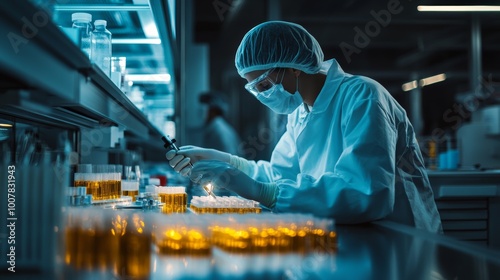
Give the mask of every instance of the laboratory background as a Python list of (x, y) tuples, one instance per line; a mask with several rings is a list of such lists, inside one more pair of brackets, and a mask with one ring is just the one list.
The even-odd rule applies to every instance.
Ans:
[[(498, 1), (316, 0), (20, 0), (0, 2), (0, 208), (0, 279), (500, 279), (500, 6)], [(285, 131), (288, 116), (274, 113), (245, 89), (246, 80), (239, 76), (235, 66), (235, 53), (244, 35), (257, 24), (277, 20), (298, 23), (317, 39), (326, 60), (334, 58), (346, 73), (365, 76), (378, 81), (404, 109), (413, 125), (444, 231), (440, 235), (393, 223), (338, 224), (335, 220), (303, 213), (274, 213), (262, 205), (215, 186), (201, 185), (173, 170), (165, 156), (167, 151), (187, 145), (214, 148), (255, 161), (269, 160), (274, 147)]]

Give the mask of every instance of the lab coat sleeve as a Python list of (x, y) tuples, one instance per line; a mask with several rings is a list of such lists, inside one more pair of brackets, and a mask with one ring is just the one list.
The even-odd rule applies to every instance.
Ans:
[(392, 212), (394, 204), (395, 166), (395, 150), (397, 135), (392, 119), (377, 100), (369, 99), (360, 100), (344, 109), (349, 109), (344, 115), (341, 122), (343, 139), (339, 139), (338, 145), (343, 145), (343, 151), (335, 165), (324, 173), (320, 178), (314, 178), (305, 174), (298, 174), (296, 181), (285, 179), (277, 181), (278, 191), (276, 205), (274, 209), (277, 212), (308, 212), (318, 216), (334, 218), (338, 223), (360, 223), (384, 218)]
[(288, 122), (287, 129), (278, 142), (273, 152), (272, 157), (274, 159), (273, 163), (268, 161), (260, 160), (259, 161), (247, 160), (237, 157), (232, 156), (230, 160), (230, 164), (242, 171), (247, 175), (257, 181), (267, 183), (274, 182), (280, 178), (294, 178), (299, 172), (297, 155), (292, 135), (291, 129)]

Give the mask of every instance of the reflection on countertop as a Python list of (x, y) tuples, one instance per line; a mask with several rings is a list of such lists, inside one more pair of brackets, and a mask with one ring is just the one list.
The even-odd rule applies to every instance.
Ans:
[(444, 170), (432, 170), (428, 169), (427, 172), (429, 176), (429, 177), (448, 176), (500, 176), (500, 169), (483, 169), (485, 170), (477, 169), (466, 169)]
[[(285, 253), (261, 254), (247, 254), (231, 253), (216, 249), (212, 258), (188, 257), (177, 256), (159, 258), (155, 255), (151, 260), (151, 274), (141, 279), (368, 279), (398, 280), (406, 279), (500, 279), (500, 252), (449, 238), (443, 235), (426, 232), (410, 227), (389, 222), (378, 222), (374, 224), (356, 225), (338, 225), (338, 250), (332, 253), (312, 252), (305, 255)], [(91, 272), (70, 270), (58, 271), (53, 279), (92, 279), (110, 276), (97, 271)], [(40, 279), (41, 274), (33, 278), (25, 274), (20, 274), (11, 279)]]

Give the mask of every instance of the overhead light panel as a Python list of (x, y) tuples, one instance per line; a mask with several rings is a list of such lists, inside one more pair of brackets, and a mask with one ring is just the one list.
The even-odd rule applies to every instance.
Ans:
[(144, 44), (157, 45), (161, 44), (161, 39), (159, 38), (113, 38), (112, 40), (112, 44)]
[(136, 5), (110, 4), (87, 4), (83, 5), (73, 4), (60, 4), (58, 5), (54, 5), (54, 10), (57, 11), (102, 11), (106, 12), (113, 11), (141, 11), (145, 10), (147, 11), (151, 9), (149, 5), (140, 5), (134, 4)]
[(125, 80), (130, 82), (137, 83), (143, 82), (144, 83), (168, 84), (171, 82), (171, 75), (169, 74), (129, 74), (125, 76)]
[(406, 91), (410, 91), (417, 88), (418, 86), (422, 87), (436, 83), (446, 80), (446, 74), (442, 73), (443, 74), (440, 74), (428, 77), (418, 80), (414, 80), (406, 83), (402, 85), (402, 90), (406, 92)]
[(403, 92), (404, 91), (409, 91), (414, 89), (418, 87), (418, 84), (416, 80), (409, 82), (402, 85)]
[(152, 22), (145, 23), (143, 26), (143, 30), (147, 38), (158, 38), (159, 36), (158, 30), (156, 25), (154, 21), (150, 21)]
[(433, 76), (429, 76), (431, 77), (424, 78), (419, 81), (419, 84), (421, 87), (429, 85), (446, 80), (446, 76), (444, 73)]
[(10, 128), (14, 125), (10, 124), (4, 123), (0, 123), (0, 127), (5, 128)]
[(500, 12), (500, 6), (490, 5), (465, 5), (467, 6), (462, 5), (458, 6), (458, 5), (435, 6), (419, 5), (418, 7), (417, 5), (417, 10), (421, 12)]

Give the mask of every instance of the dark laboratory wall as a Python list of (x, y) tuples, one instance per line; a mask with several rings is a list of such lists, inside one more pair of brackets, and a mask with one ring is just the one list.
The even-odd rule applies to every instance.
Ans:
[[(460, 112), (461, 104), (456, 99), (457, 92), (457, 87), (453, 86), (452, 82), (444, 82), (432, 85), (422, 88), (422, 105), (424, 126), (423, 135), (431, 136), (435, 133), (436, 129), (441, 129), (454, 134), (461, 124), (469, 120), (469, 114), (465, 115)], [(454, 116), (461, 116), (458, 114), (463, 114), (463, 117), (458, 119)]]
[[(241, 139), (240, 148), (240, 155), (252, 160), (269, 159), (278, 135), (268, 136), (269, 131), (273, 131), (269, 110), (244, 89), (246, 81), (237, 74), (234, 61), (236, 51), (245, 33), (258, 24), (267, 20), (268, 10), (267, 1), (242, 1), (240, 7), (235, 6), (236, 2), (220, 0), (222, 1), (196, 1), (195, 14), (196, 19), (195, 28), (195, 41), (209, 43), (210, 53), (210, 87), (226, 93), (228, 101), (231, 105), (229, 113), (229, 121), (236, 129)], [(249, 9), (261, 11), (258, 13), (249, 13)], [(219, 3), (219, 11), (213, 3)]]
[[(244, 80), (239, 83), (234, 64), (234, 54), (244, 34), (254, 26), (267, 20), (278, 19), (300, 23), (319, 41), (326, 59), (335, 58), (347, 73), (367, 76), (376, 80), (386, 87), (401, 105), (409, 112), (409, 92), (402, 92), (401, 85), (414, 79), (414, 75), (421, 78), (443, 73), (447, 73), (448, 79), (443, 83), (427, 86), (422, 89), (422, 98), (423, 136), (431, 135), (436, 129), (455, 130), (459, 127), (456, 120), (458, 113), (461, 122), (469, 121), (469, 115), (456, 109), (459, 104), (456, 97), (470, 90), (471, 46), (471, 31), (472, 15), (467, 13), (439, 14), (418, 12), (415, 6), (423, 3), (400, 1), (401, 11), (392, 14), (388, 23), (378, 29), (373, 29), (367, 43), (362, 46), (355, 44), (359, 35), (356, 30), (366, 30), (367, 26), (376, 24), (374, 13), (380, 15), (387, 10), (388, 1), (349, 1), (341, 2), (324, 0), (312, 1), (303, 0), (291, 1), (257, 0), (249, 1), (219, 0), (221, 1), (196, 1), (195, 41), (208, 43), (210, 47), (210, 85), (215, 89), (226, 91), (233, 99), (232, 121), (243, 139), (257, 135), (261, 130), (257, 126), (267, 122), (269, 127), (273, 126), (273, 119), (259, 103), (245, 95)], [(498, 35), (499, 18), (490, 13), (484, 13), (479, 16), (481, 22), (482, 42), (481, 48), (482, 68), (485, 77), (500, 81), (500, 56), (497, 55), (500, 43)], [(355, 53), (346, 56), (345, 43), (358, 48)], [(273, 5), (278, 12), (272, 11)], [(218, 10), (214, 3), (219, 3)]]

